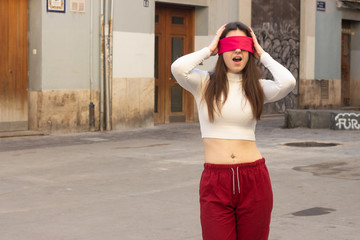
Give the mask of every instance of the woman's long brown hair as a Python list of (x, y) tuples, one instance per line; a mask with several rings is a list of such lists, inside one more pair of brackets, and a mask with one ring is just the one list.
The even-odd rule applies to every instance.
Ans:
[[(220, 54), (217, 61), (214, 72), (210, 73), (210, 78), (203, 94), (203, 100), (205, 100), (207, 104), (209, 118), (212, 123), (214, 120), (214, 113), (221, 114), (221, 108), (227, 99), (229, 87), (227, 76), (227, 71), (228, 71), (223, 58), (223, 54)], [(255, 58), (253, 54), (249, 52), (249, 58), (247, 63), (242, 72), (242, 88), (251, 106), (254, 118), (259, 120), (264, 106), (264, 93), (259, 81), (259, 75), (260, 77), (259, 69), (255, 62)], [(239, 29), (244, 32), (247, 36), (251, 37), (249, 28), (244, 24), (240, 22), (232, 22), (227, 24), (224, 31), (220, 37), (220, 39), (224, 38), (227, 34), (230, 31)]]

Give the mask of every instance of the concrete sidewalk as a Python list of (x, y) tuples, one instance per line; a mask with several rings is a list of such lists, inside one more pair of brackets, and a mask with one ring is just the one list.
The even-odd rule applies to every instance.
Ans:
[[(199, 217), (198, 186), (203, 164), (203, 148), (198, 124), (169, 124), (151, 128), (126, 131), (99, 132), (75, 134), (8, 138), (0, 139), (0, 240), (110, 240), (114, 239), (131, 240), (201, 240), (201, 231)], [(257, 143), (263, 155), (266, 159), (272, 180), (274, 195), (274, 207), (272, 217), (270, 240), (349, 240), (360, 239), (360, 131), (337, 131), (326, 129), (307, 129), (303, 128), (283, 129), (284, 118), (265, 118), (258, 123), (257, 132)], [(336, 143), (340, 145), (329, 147), (291, 147), (283, 144), (294, 142)]]

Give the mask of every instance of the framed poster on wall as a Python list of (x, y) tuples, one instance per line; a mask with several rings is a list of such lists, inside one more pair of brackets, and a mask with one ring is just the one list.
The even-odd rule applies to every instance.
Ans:
[(65, 4), (66, 0), (46, 0), (47, 2), (47, 12), (58, 12), (65, 13), (66, 8)]

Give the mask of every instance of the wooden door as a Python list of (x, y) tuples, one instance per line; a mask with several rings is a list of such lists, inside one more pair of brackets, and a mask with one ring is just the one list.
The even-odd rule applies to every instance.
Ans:
[(28, 96), (27, 92), (28, 80), (28, 43), (27, 39), (28, 23), (28, 0), (0, 0), (0, 27), (1, 31), (0, 36), (0, 131), (23, 130), (27, 130), (28, 126)]
[(154, 119), (155, 123), (185, 122), (192, 122), (194, 119), (194, 101), (192, 95), (183, 89), (176, 81), (172, 75), (170, 70), (172, 62), (182, 55), (192, 52), (194, 48), (194, 9), (189, 7), (165, 5), (157, 4), (155, 16), (155, 94)]
[(343, 21), (342, 26), (342, 33), (341, 62), (341, 94), (342, 102), (343, 106), (350, 106), (351, 104), (350, 91), (350, 54), (351, 48), (350, 50), (351, 31), (351, 27), (350, 22), (346, 21)]

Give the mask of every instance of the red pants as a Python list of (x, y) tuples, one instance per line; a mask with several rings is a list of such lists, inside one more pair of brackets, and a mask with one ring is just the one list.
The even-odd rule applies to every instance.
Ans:
[(230, 165), (211, 164), (205, 163), (200, 183), (200, 199), (202, 234), (204, 240), (268, 240), (271, 213), (273, 204), (273, 197), (270, 179), (267, 168), (265, 164), (265, 159), (261, 159), (254, 162)]

